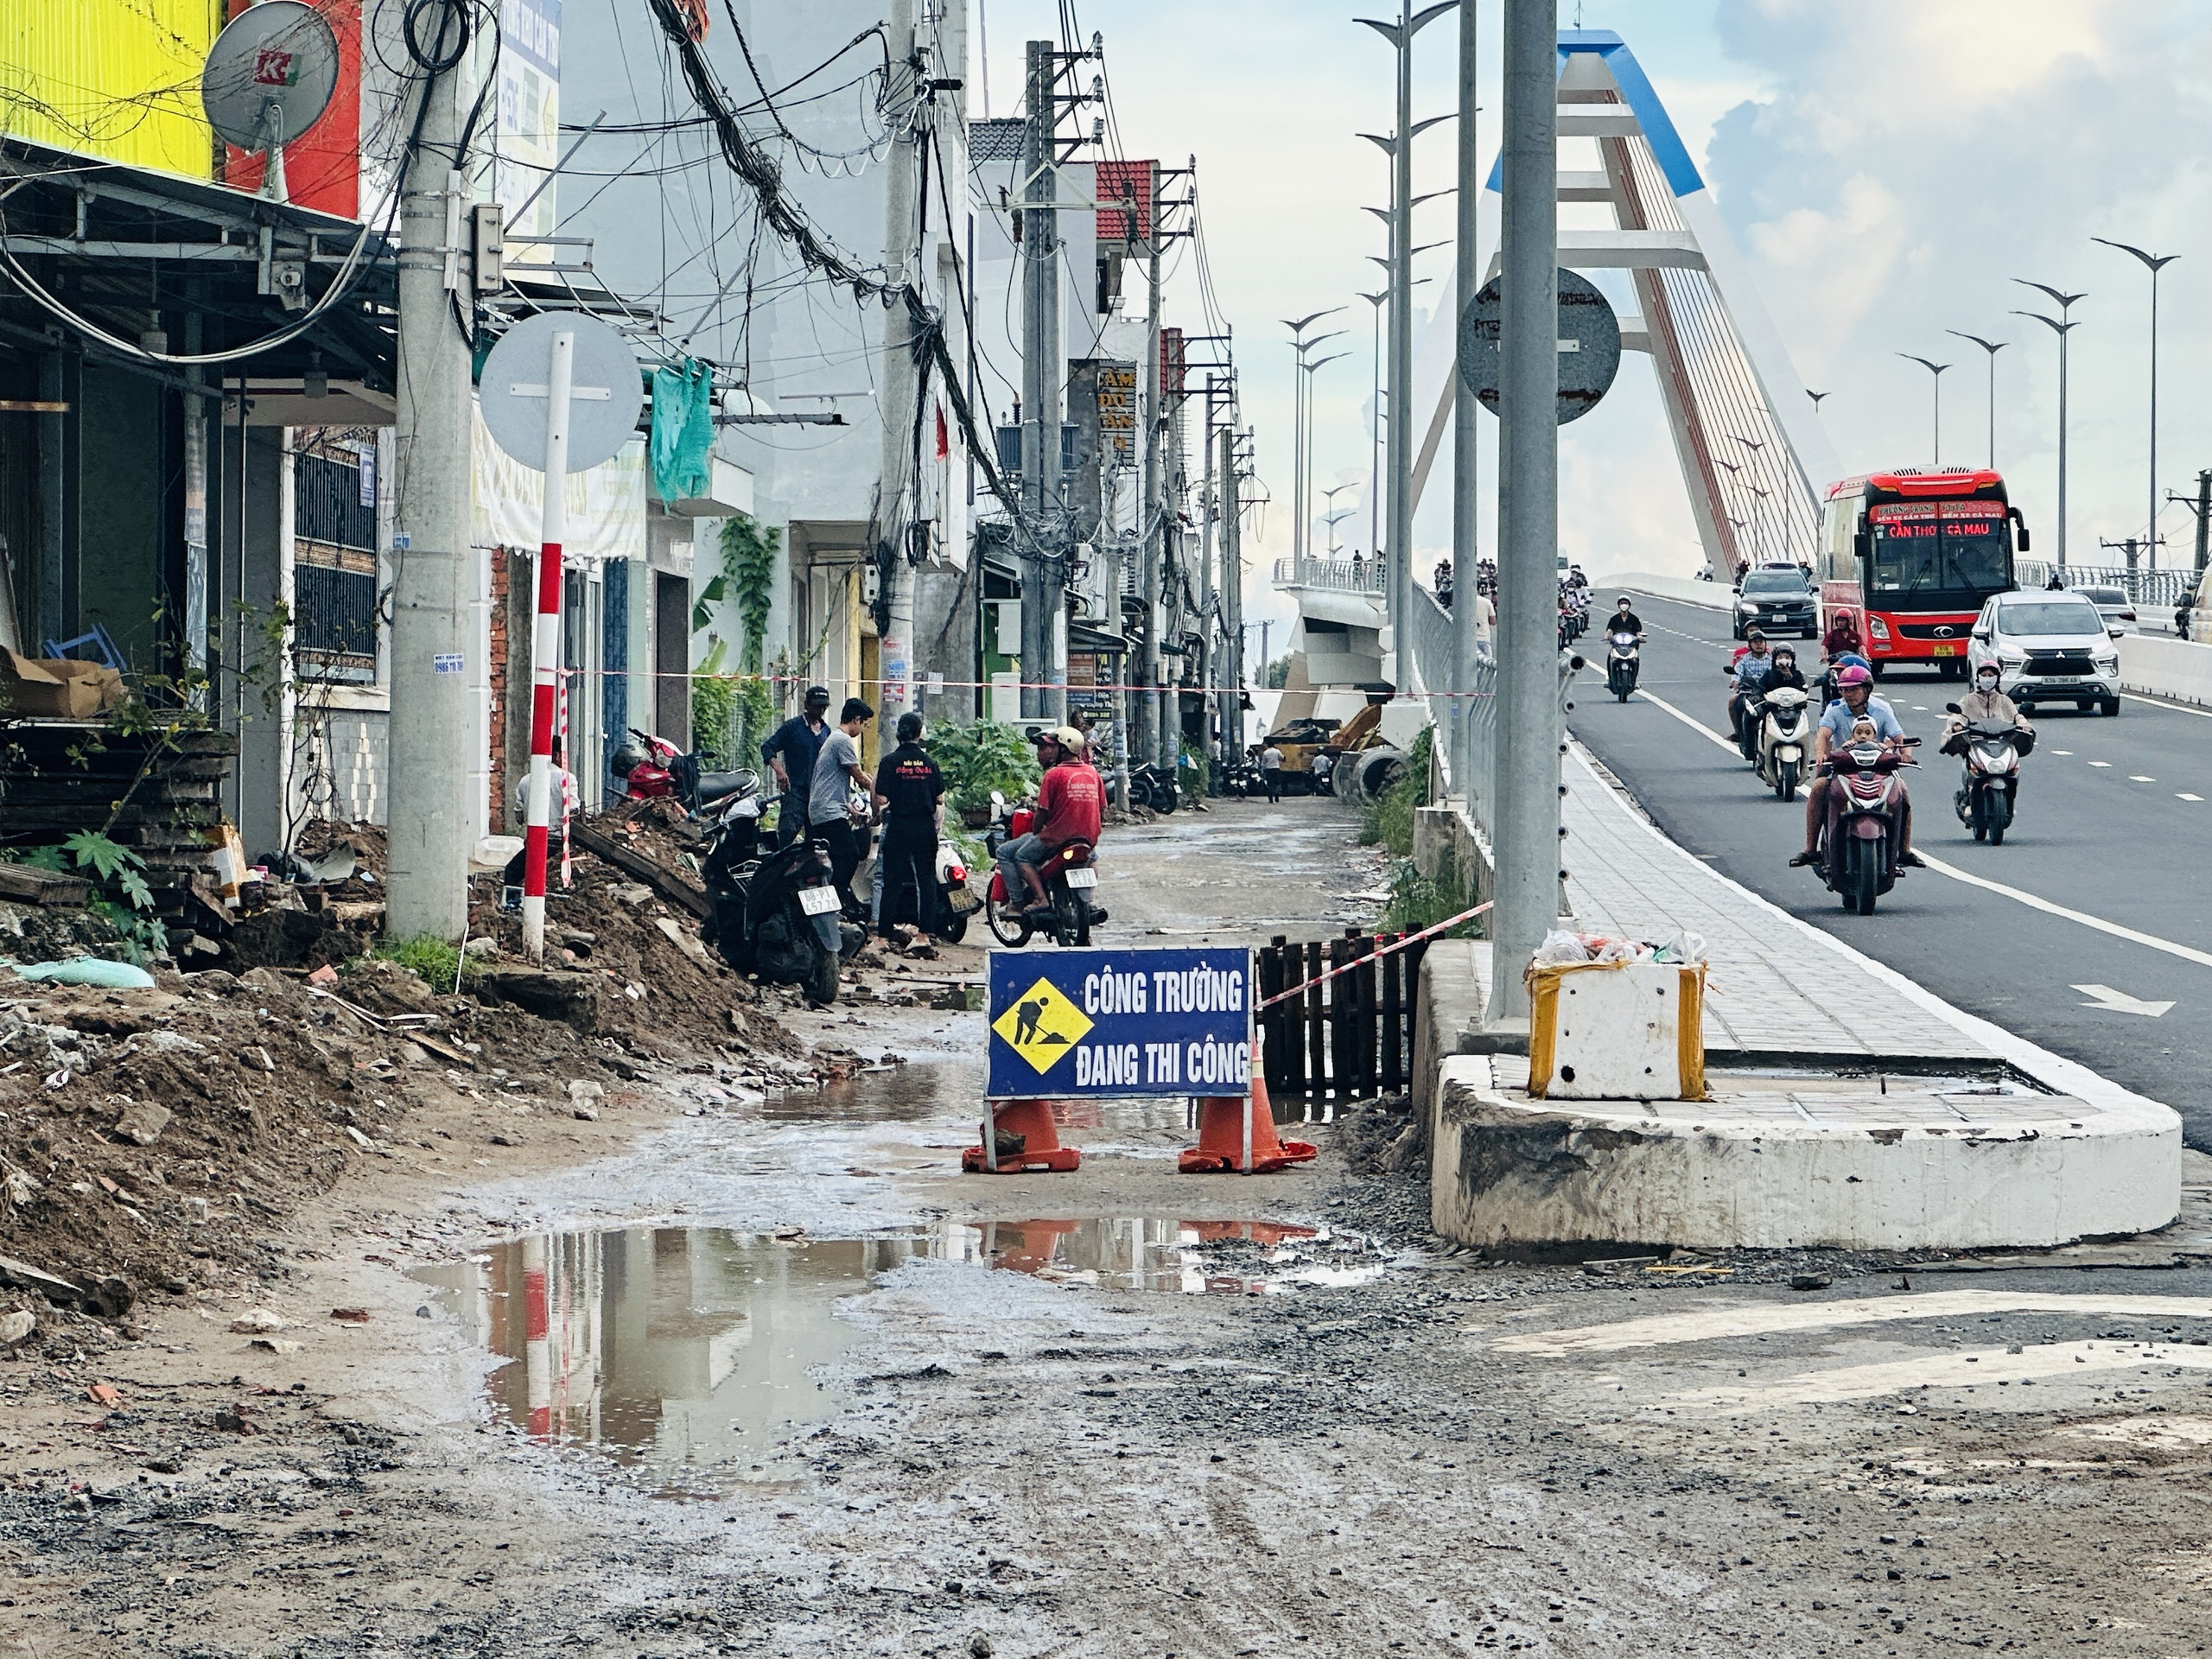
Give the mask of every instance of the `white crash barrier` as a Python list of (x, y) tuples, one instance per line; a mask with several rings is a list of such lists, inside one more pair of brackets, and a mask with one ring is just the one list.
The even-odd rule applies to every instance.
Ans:
[(2155, 635), (2125, 635), (2119, 640), (2121, 683), (2126, 690), (2212, 706), (2212, 645)]

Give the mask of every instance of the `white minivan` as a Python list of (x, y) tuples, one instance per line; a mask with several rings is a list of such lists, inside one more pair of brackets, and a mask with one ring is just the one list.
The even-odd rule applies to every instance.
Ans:
[(2120, 713), (2119, 651), (2106, 619), (2093, 601), (2079, 591), (2026, 590), (1999, 594), (1986, 601), (1974, 625), (1967, 654), (1970, 677), (1986, 663), (1999, 667), (2001, 690), (2024, 710), (2034, 706), (2069, 701), (2084, 712), (2093, 706), (2109, 717)]

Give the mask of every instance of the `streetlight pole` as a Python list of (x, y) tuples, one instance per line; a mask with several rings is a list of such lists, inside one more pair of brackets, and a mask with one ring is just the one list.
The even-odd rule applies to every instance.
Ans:
[(1933, 463), (1939, 468), (1941, 464), (1940, 439), (1940, 375), (1952, 365), (1938, 364), (1929, 359), (1910, 354), (1899, 353), (1895, 354), (1918, 364), (1930, 371), (1934, 382), (1933, 430), (1934, 442)]
[(1558, 517), (1557, 13), (1555, 0), (1505, 0), (1503, 63), (1502, 289), (1500, 357), (1500, 506), (1497, 704), (1497, 808), (1491, 817), (1497, 875), (1491, 1021), (1529, 1017), (1522, 969), (1559, 915), (1561, 900), (1560, 828), (1560, 665), (1556, 643)]
[(2151, 276), (2149, 395), (2149, 472), (2145, 539), (2152, 569), (2156, 569), (2158, 501), (2157, 466), (2158, 420), (2158, 301), (2159, 272), (2180, 256), (2156, 256), (2135, 246), (2101, 238), (2092, 238), (2092, 241), (2129, 253), (2144, 264)]
[(1358, 18), (1393, 44), (1395, 55), (1395, 128), (1389, 140), (1375, 140), (1389, 152), (1393, 163), (1389, 391), (1391, 403), (1387, 454), (1390, 470), (1390, 526), (1386, 601), (1400, 663), (1396, 678), (1403, 683), (1410, 640), (1405, 627), (1411, 571), (1411, 435), (1413, 428), (1411, 372), (1412, 163), (1412, 139), (1433, 121), (1416, 124), (1412, 118), (1412, 48), (1417, 31), (1438, 17), (1457, 10), (1459, 0), (1440, 0), (1415, 12), (1410, 0), (1402, 0), (1396, 22)]
[(1990, 470), (1994, 471), (1994, 361), (1997, 352), (2004, 348), (2010, 342), (1998, 342), (1958, 330), (1946, 329), (1946, 333), (1968, 340), (1983, 348), (1988, 355), (1988, 454), (1986, 465)]
[(2015, 283), (2042, 291), (2061, 308), (2061, 318), (2056, 321), (2041, 313), (2014, 310), (2012, 314), (2032, 318), (2051, 328), (2057, 336), (2059, 346), (2059, 425), (2057, 461), (2057, 567), (2063, 576), (2067, 566), (2068, 528), (2069, 336), (2072, 328), (2078, 326), (2070, 321), (2070, 305), (2087, 296), (2085, 293), (2068, 293), (2043, 283), (2016, 278)]
[(1384, 290), (1357, 295), (1373, 307), (1374, 329), (1373, 358), (1374, 366), (1369, 474), (1366, 489), (1370, 524), (1368, 548), (1370, 558), (1380, 556), (1380, 506), (1382, 480), (1379, 457), (1385, 424), (1382, 405), (1382, 354), (1380, 324), (1389, 294), (1387, 283)]
[[(1306, 555), (1305, 518), (1302, 509), (1304, 418), (1302, 400), (1306, 386), (1305, 379), (1294, 372), (1294, 469), (1292, 484), (1294, 528), (1294, 571)], [(1304, 330), (1320, 319), (1345, 309), (1341, 306), (1313, 313), (1297, 320), (1283, 320), (1283, 326), (1292, 331), (1294, 366), (1302, 366), (1306, 350), (1320, 340), (1307, 341), (1303, 339)], [(1336, 338), (1334, 334), (1320, 339)]]
[[(1294, 510), (1300, 514), (1301, 530), (1310, 536), (1311, 512), (1311, 475), (1313, 463), (1313, 416), (1314, 394), (1312, 377), (1319, 368), (1349, 356), (1350, 353), (1340, 352), (1316, 360), (1301, 360), (1299, 365), (1303, 378), (1303, 404), (1307, 428), (1300, 446), (1304, 469), (1297, 481)], [(1319, 340), (1309, 343), (1318, 345)]]
[[(1453, 525), (1452, 554), (1454, 591), (1451, 691), (1446, 729), (1452, 740), (1446, 753), (1453, 779), (1471, 809), (1474, 804), (1471, 744), (1473, 690), (1480, 649), (1487, 641), (1478, 581), (1478, 420), (1476, 398), (1465, 376), (1453, 372)], [(1478, 213), (1481, 172), (1478, 114), (1478, 0), (1459, 0), (1458, 22), (1458, 100), (1455, 292), (1452, 319), (1454, 338), (1478, 289)]]

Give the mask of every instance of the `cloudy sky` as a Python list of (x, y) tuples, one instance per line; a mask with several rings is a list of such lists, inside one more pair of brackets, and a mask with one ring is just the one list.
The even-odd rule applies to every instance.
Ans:
[[(2090, 241), (2100, 235), (2182, 256), (2161, 280), (2158, 491), (2193, 492), (2196, 470), (2212, 466), (2212, 409), (2202, 394), (2212, 326), (2202, 298), (2212, 279), (2212, 0), (1587, 0), (1580, 23), (1619, 31), (1652, 78), (1757, 276), (1763, 298), (1807, 385), (1831, 392), (1822, 413), (1847, 468), (1920, 463), (1930, 459), (1929, 375), (1897, 352), (1957, 365), (1942, 378), (1943, 458), (1980, 461), (1988, 445), (1987, 358), (1947, 327), (2011, 342), (1996, 358), (1995, 456), (2047, 552), (2055, 514), (2058, 365), (2054, 335), (2009, 310), (2045, 303), (2015, 276), (2081, 291), (2071, 369), (2071, 558), (2088, 563), (2099, 540), (2141, 534), (2146, 512), (2149, 278), (2133, 259)], [(1127, 153), (1197, 158), (1215, 284), (1236, 334), (1247, 419), (1258, 429), (1260, 474), (1275, 495), (1253, 558), (1247, 615), (1288, 617), (1265, 582), (1272, 559), (1290, 546), (1290, 356), (1280, 320), (1344, 303), (1353, 355), (1319, 374), (1316, 484), (1365, 478), (1370, 312), (1353, 294), (1376, 288), (1382, 227), (1360, 207), (1386, 200), (1385, 159), (1356, 133), (1389, 130), (1390, 51), (1355, 15), (1391, 15), (1373, 0), (1087, 0), (1080, 27), (1106, 31), (1109, 73)], [(1701, 557), (1645, 358), (1630, 358), (1606, 404), (1564, 435), (1562, 543), (1591, 569), (1694, 570)], [(1021, 41), (1055, 33), (1056, 6), (1036, 0), (984, 0), (994, 113), (1011, 113), (1019, 98)], [(1451, 110), (1456, 24), (1446, 16), (1418, 37), (1415, 118)], [(1424, 566), (1448, 545), (1449, 477), (1440, 465), (1416, 528)], [(1416, 190), (1451, 185), (1454, 142), (1448, 123), (1417, 141)], [(1496, 149), (1498, 3), (1482, 4), (1485, 155)], [(2175, 505), (2159, 518), (2171, 561), (2192, 556), (2193, 515)], [(1416, 242), (1451, 240), (1448, 196), (1419, 210)], [(1419, 259), (1423, 297), (1449, 287), (1449, 245)], [(1188, 264), (1170, 292), (1171, 319), (1196, 323)]]

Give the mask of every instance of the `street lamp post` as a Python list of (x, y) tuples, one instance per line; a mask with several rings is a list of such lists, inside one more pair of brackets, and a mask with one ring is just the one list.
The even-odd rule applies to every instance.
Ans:
[(1389, 575), (1387, 602), (1395, 646), (1402, 658), (1410, 644), (1404, 629), (1411, 570), (1412, 317), (1412, 141), (1432, 120), (1415, 124), (1412, 117), (1412, 53), (1415, 35), (1427, 23), (1458, 9), (1458, 0), (1440, 0), (1416, 12), (1411, 0), (1402, 0), (1396, 22), (1357, 19), (1392, 43), (1395, 59), (1395, 126), (1389, 139), (1374, 138), (1390, 155), (1393, 165), (1389, 391), (1391, 402), (1388, 449), (1390, 472)]
[(2047, 284), (2016, 278), (2015, 283), (2042, 291), (2061, 308), (2061, 318), (2056, 321), (2041, 313), (2014, 310), (2012, 314), (2032, 318), (2054, 330), (2059, 343), (2059, 424), (2057, 461), (2057, 515), (2056, 564), (2062, 577), (2067, 567), (2068, 527), (2069, 337), (2073, 327), (2079, 326), (2070, 321), (2070, 305), (2087, 296), (2085, 293), (2067, 293)]
[(1379, 455), (1385, 426), (1382, 398), (1382, 317), (1390, 293), (1386, 283), (1385, 289), (1372, 293), (1361, 292), (1357, 296), (1371, 303), (1374, 319), (1372, 419), (1370, 448), (1370, 467), (1366, 490), (1370, 523), (1368, 548), (1370, 558), (1380, 554), (1380, 506), (1382, 480)]
[(1986, 465), (1990, 470), (1994, 471), (1994, 361), (1996, 353), (2010, 343), (1993, 341), (1974, 334), (1948, 328), (1946, 333), (1968, 340), (1983, 348), (1988, 356), (1988, 455)]
[(2155, 256), (2139, 247), (2101, 238), (2092, 238), (2092, 241), (2129, 253), (2144, 264), (2151, 276), (2149, 378), (2149, 471), (2145, 538), (2152, 569), (2156, 569), (2158, 502), (2157, 461), (2158, 423), (2158, 301), (2159, 272), (2180, 256)]
[(1938, 364), (1930, 359), (1899, 352), (1897, 355), (1918, 364), (1930, 371), (1934, 385), (1933, 423), (1934, 449), (1933, 463), (1939, 467), (1941, 464), (1940, 442), (1940, 375), (1952, 365)]
[[(1294, 569), (1306, 553), (1304, 522), (1300, 495), (1302, 471), (1303, 397), (1306, 384), (1302, 377), (1294, 374), (1294, 473), (1292, 480), (1294, 516)], [(1294, 364), (1302, 366), (1306, 350), (1320, 340), (1307, 341), (1303, 339), (1304, 330), (1320, 319), (1344, 309), (1340, 306), (1313, 313), (1297, 320), (1283, 320), (1284, 326), (1292, 331)]]
[(1300, 361), (1304, 390), (1301, 404), (1304, 410), (1306, 428), (1300, 444), (1302, 469), (1297, 480), (1294, 508), (1300, 518), (1301, 541), (1310, 541), (1310, 521), (1311, 474), (1313, 469), (1313, 374), (1319, 368), (1351, 354), (1343, 351), (1319, 359)]

